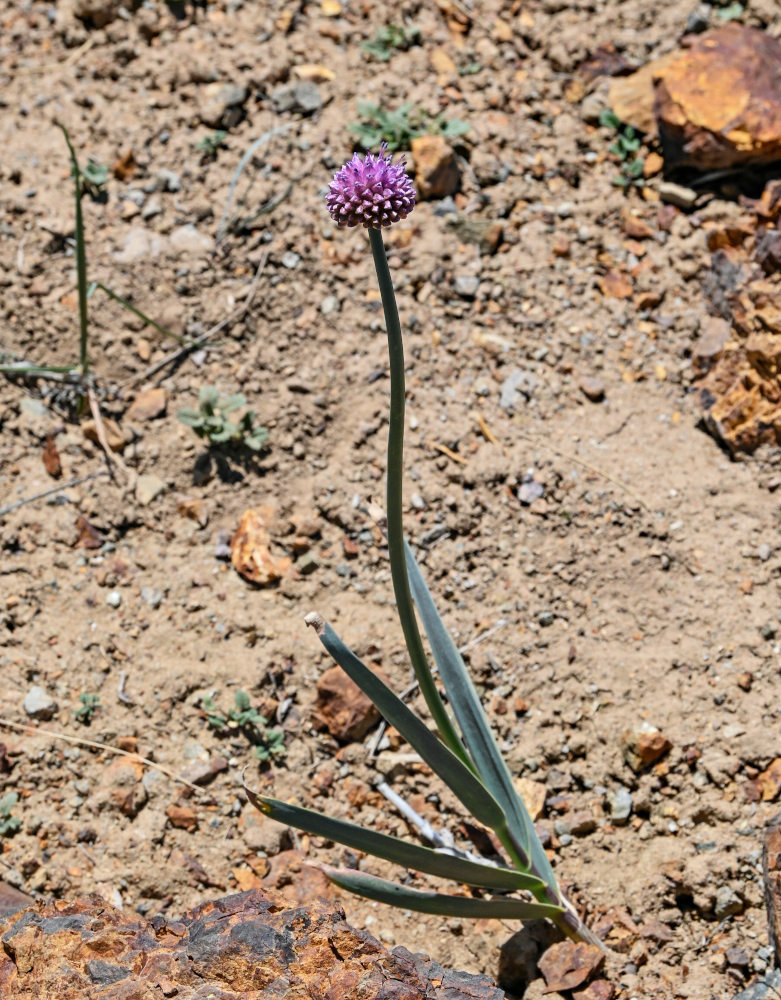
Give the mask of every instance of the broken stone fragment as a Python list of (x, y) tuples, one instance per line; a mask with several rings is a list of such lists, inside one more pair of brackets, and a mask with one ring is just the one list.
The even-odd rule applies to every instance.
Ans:
[(671, 749), (672, 745), (659, 729), (645, 722), (635, 729), (625, 731), (622, 736), (622, 753), (627, 764), (637, 773), (657, 762)]

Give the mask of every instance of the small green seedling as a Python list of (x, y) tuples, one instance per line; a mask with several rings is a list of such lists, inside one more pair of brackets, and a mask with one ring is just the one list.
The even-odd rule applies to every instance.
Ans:
[(360, 48), (375, 60), (381, 62), (389, 62), (394, 51), (404, 51), (415, 45), (419, 44), (421, 34), (420, 29), (414, 26), (407, 27), (402, 25), (389, 24), (378, 29), (373, 39), (362, 44)]
[(213, 445), (232, 444), (248, 448), (254, 452), (260, 452), (266, 447), (269, 435), (266, 428), (256, 423), (256, 416), (253, 410), (246, 410), (238, 421), (234, 422), (228, 416), (247, 406), (246, 396), (239, 394), (223, 397), (214, 386), (203, 386), (199, 392), (199, 409), (183, 408), (176, 414), (180, 421), (194, 430), (199, 437), (206, 439)]
[(365, 121), (349, 125), (347, 129), (357, 136), (358, 144), (368, 149), (376, 146), (381, 142), (386, 142), (389, 151), (408, 150), (412, 140), (423, 135), (440, 135), (446, 138), (454, 138), (469, 132), (470, 126), (460, 119), (446, 119), (441, 115), (432, 118), (421, 111), (414, 109), (414, 104), (410, 102), (404, 103), (394, 111), (389, 111), (370, 101), (357, 101), (357, 110)]
[(195, 149), (203, 154), (204, 159), (211, 159), (215, 158), (220, 147), (223, 146), (227, 137), (227, 132), (223, 130), (217, 130), (211, 134), (204, 137), (195, 144)]
[(275, 757), (285, 756), (284, 733), (280, 730), (267, 728), (267, 719), (258, 712), (256, 708), (252, 707), (249, 695), (244, 690), (236, 690), (234, 697), (234, 706), (228, 710), (227, 714), (223, 713), (209, 694), (201, 699), (201, 705), (205, 712), (208, 724), (217, 731), (239, 729), (253, 746), (254, 757), (262, 762), (266, 762)]
[(82, 167), (80, 172), (83, 189), (92, 199), (99, 199), (103, 193), (109, 178), (109, 170), (107, 166), (98, 162), (93, 158), (89, 157), (86, 166)]
[(745, 11), (744, 5), (736, 0), (736, 2), (729, 3), (727, 6), (722, 7), (716, 11), (717, 18), (723, 23), (740, 20)]
[(90, 724), (97, 709), (100, 705), (99, 695), (90, 693), (82, 692), (79, 697), (81, 705), (74, 713), (74, 718), (78, 721), (86, 725)]
[(0, 837), (11, 836), (19, 830), (21, 826), (21, 821), (17, 818), (11, 815), (13, 809), (19, 799), (19, 795), (15, 792), (9, 792), (0, 799)]
[(615, 132), (615, 137), (608, 151), (620, 161), (620, 172), (613, 181), (614, 185), (627, 189), (633, 186), (644, 187), (643, 169), (644, 158), (637, 155), (641, 145), (641, 140), (633, 126), (624, 125), (612, 111), (606, 109), (600, 114), (599, 122), (601, 126), (611, 129)]

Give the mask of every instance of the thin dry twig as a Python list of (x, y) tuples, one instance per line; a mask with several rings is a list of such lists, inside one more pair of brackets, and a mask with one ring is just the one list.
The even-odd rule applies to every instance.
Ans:
[(98, 402), (92, 386), (88, 386), (88, 399), (90, 408), (95, 424), (96, 432), (100, 445), (104, 452), (110, 476), (114, 480), (113, 461), (122, 470), (126, 477), (130, 477), (131, 473), (119, 454), (113, 454), (109, 446)]
[(192, 789), (197, 792), (203, 792), (203, 789), (177, 774), (165, 766), (132, 752), (106, 744), (49, 730), (45, 730), (29, 725), (19, 723), (0, 717), (0, 725), (30, 735), (65, 741), (77, 745), (94, 749), (102, 750), (115, 755), (128, 757), (138, 761), (151, 768), (158, 771), (171, 779)]
[(0, 509), (0, 517), (5, 515), (25, 505), (90, 481), (104, 475), (109, 475), (108, 470), (103, 469), (98, 471), (56, 486), (31, 496), (15, 502)]
[(55, 62), (41, 65), (21, 67), (16, 71), (19, 75), (36, 74), (36, 75), (48, 72), (65, 71), (75, 66), (78, 62), (96, 43), (97, 36), (93, 34), (66, 59), (61, 62)]
[(258, 265), (250, 288), (244, 303), (230, 314), (199, 337), (188, 344), (171, 352), (162, 359), (148, 367), (145, 371), (133, 376), (119, 384), (118, 388), (122, 389), (142, 382), (158, 373), (162, 369), (173, 363), (204, 344), (227, 326), (244, 317), (251, 307), (268, 254), (264, 253)]

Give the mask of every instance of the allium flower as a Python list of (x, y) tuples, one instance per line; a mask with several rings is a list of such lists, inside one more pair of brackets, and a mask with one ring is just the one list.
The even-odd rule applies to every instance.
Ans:
[(405, 158), (394, 164), (391, 155), (387, 153), (387, 143), (382, 143), (378, 156), (368, 152), (363, 160), (357, 154), (336, 173), (330, 185), (326, 201), (330, 215), (340, 228), (360, 225), (369, 229), (382, 229), (406, 217), (414, 208), (416, 197), (413, 185), (405, 170)]

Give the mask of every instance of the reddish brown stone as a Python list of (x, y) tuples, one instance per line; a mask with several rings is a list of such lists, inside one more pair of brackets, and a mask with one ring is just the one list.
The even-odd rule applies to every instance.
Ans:
[(453, 149), (442, 136), (424, 135), (412, 140), (411, 149), (415, 167), (415, 187), (421, 199), (443, 198), (453, 194), (458, 190), (460, 179), (459, 170)]
[(201, 904), (174, 922), (159, 916), (148, 921), (132, 913), (121, 913), (98, 896), (39, 904), (0, 922), (4, 950), (0, 954), (0, 996), (21, 1000), (82, 1000), (99, 996), (108, 1000), (153, 1000), (164, 997), (211, 997), (215, 1000), (253, 1000), (262, 995), (295, 997), (299, 1000), (360, 996), (364, 1000), (419, 1000), (440, 995), (451, 1000), (501, 1000), (503, 993), (486, 977), (453, 972), (399, 947), (391, 952), (369, 934), (349, 926), (341, 909), (318, 899), (290, 909), (278, 893), (254, 890)]
[(317, 713), (315, 721), (328, 731), (335, 739), (344, 742), (360, 740), (379, 719), (379, 713), (371, 701), (345, 673), (340, 667), (335, 666), (326, 670), (317, 681)]
[(622, 750), (624, 758), (635, 773), (641, 771), (660, 760), (671, 748), (672, 744), (657, 728), (645, 723), (635, 729), (625, 731), (622, 736)]
[(544, 953), (539, 962), (539, 967), (545, 979), (549, 991), (573, 990), (583, 985), (603, 968), (606, 957), (604, 951), (594, 945), (568, 940), (553, 945)]
[(197, 828), (197, 817), (193, 809), (189, 807), (172, 804), (166, 808), (166, 815), (173, 826), (179, 828), (184, 829), (188, 832), (194, 832)]
[(167, 395), (164, 388), (152, 388), (139, 393), (131, 405), (125, 416), (128, 421), (144, 422), (155, 419), (165, 414), (167, 407)]

